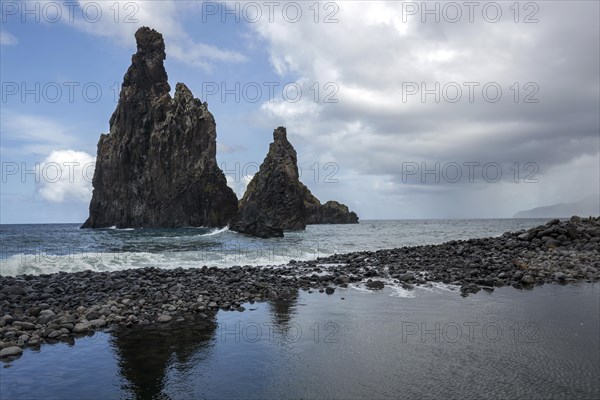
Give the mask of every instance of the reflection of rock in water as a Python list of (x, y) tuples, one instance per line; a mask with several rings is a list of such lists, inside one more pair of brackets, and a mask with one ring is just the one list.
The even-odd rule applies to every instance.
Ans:
[(287, 332), (290, 327), (290, 322), (294, 314), (297, 312), (296, 307), (298, 299), (299, 291), (295, 289), (293, 290), (279, 292), (277, 299), (269, 300), (273, 321), (275, 325), (275, 329), (281, 330), (283, 332)]
[[(128, 383), (123, 389), (131, 393), (136, 399), (169, 399), (168, 395), (162, 393), (165, 385), (165, 377), (169, 368), (174, 367), (182, 372), (205, 359), (213, 344), (211, 340), (214, 336), (216, 324), (208, 322), (183, 323), (179, 325), (142, 327), (118, 330), (112, 334), (111, 344), (119, 361), (120, 374)], [(189, 361), (195, 356), (193, 363)]]

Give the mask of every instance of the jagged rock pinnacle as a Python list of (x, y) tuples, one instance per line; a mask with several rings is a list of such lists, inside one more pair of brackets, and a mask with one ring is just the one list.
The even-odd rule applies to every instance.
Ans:
[(123, 90), (120, 95), (133, 95), (138, 89), (145, 92), (150, 91), (155, 95), (162, 95), (170, 92), (170, 87), (168, 83), (168, 77), (164, 65), (164, 61), (166, 58), (165, 47), (163, 36), (158, 32), (147, 27), (143, 27), (138, 29), (135, 35), (137, 46), (137, 52), (132, 57), (132, 63), (124, 77), (123, 88), (132, 88), (137, 89), (132, 91)]
[(118, 105), (110, 120), (110, 134), (105, 134), (100, 137), (93, 183), (94, 190), (90, 206), (90, 216), (82, 227), (163, 227), (196, 226), (221, 227), (226, 225), (235, 217), (237, 210), (237, 199), (233, 191), (227, 186), (225, 176), (216, 164), (216, 126), (215, 121), (206, 104), (194, 98), (190, 90), (182, 83), (177, 84), (174, 99), (169, 94), (170, 88), (163, 62), (166, 57), (162, 34), (144, 26), (136, 32), (137, 50), (125, 75)]
[(283, 236), (283, 230), (303, 230), (308, 223), (316, 224), (323, 223), (355, 223), (359, 221), (354, 213), (349, 212), (348, 208), (342, 204), (335, 202), (329, 202), (323, 205), (299, 179), (296, 151), (287, 139), (286, 127), (279, 127), (273, 131), (274, 142), (270, 144), (268, 153), (258, 171), (254, 176), (239, 204), (238, 220), (231, 226), (232, 230), (260, 237), (272, 237)]
[(273, 133), (273, 137), (275, 142), (280, 141), (287, 141), (287, 132), (285, 127), (281, 127), (276, 128)]
[(141, 27), (136, 31), (135, 36), (136, 41), (137, 45), (137, 55), (150, 55), (155, 54), (164, 60), (166, 57), (164, 40), (162, 34), (153, 29), (146, 27)]

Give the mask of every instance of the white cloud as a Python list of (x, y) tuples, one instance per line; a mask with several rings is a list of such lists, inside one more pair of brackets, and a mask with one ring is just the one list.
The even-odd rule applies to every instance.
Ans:
[(243, 175), (239, 180), (237, 176), (226, 175), (227, 184), (234, 192), (238, 198), (238, 200), (242, 198), (246, 190), (247, 186), (252, 179), (254, 175)]
[[(493, 24), (482, 20), (480, 7), (474, 23), (421, 23), (418, 15), (402, 22), (402, 2), (358, 1), (333, 3), (341, 9), (335, 16), (340, 22), (329, 24), (313, 22), (313, 2), (303, 3), (303, 19), (293, 24), (278, 18), (272, 24), (264, 17), (259, 24), (250, 24), (251, 37), (246, 39), (254, 46), (266, 44), (273, 70), (285, 81), (300, 82), (304, 97), (295, 103), (278, 100), (261, 105), (258, 121), (271, 127), (285, 125), (306, 165), (333, 160), (340, 166), (340, 184), (316, 186), (330, 198), (349, 199), (365, 208), (357, 210), (362, 217), (509, 216), (521, 209), (549, 203), (575, 200), (568, 192), (584, 195), (587, 189), (597, 189), (599, 157), (598, 118), (598, 2), (546, 2), (540, 5), (539, 24), (514, 23), (507, 4), (501, 3), (505, 13), (502, 22)], [(117, 3), (123, 20), (126, 4), (135, 12), (136, 23), (114, 23), (114, 2), (101, 2), (104, 18), (96, 24), (78, 18), (72, 25), (78, 30), (132, 47), (133, 34), (140, 25), (148, 25), (164, 34), (169, 58), (210, 70), (216, 63), (238, 63), (247, 60), (241, 52), (214, 46), (215, 38), (184, 29), (182, 24), (195, 18), (199, 24), (201, 3), (166, 1), (124, 1)], [(540, 168), (540, 184), (527, 185), (510, 183), (455, 185), (404, 184), (397, 173), (402, 162), (437, 162), (463, 162), (469, 161), (511, 163), (536, 162)], [(52, 149), (79, 148), (66, 128), (34, 115), (8, 116), (3, 112), (3, 140), (7, 132), (10, 147), (17, 141), (22, 151), (47, 155)], [(494, 105), (484, 102), (480, 95), (475, 103), (422, 102), (418, 94), (403, 102), (403, 83), (472, 82), (498, 82), (504, 87), (503, 101)], [(514, 104), (509, 86), (516, 81), (521, 82), (521, 96), (525, 95), (522, 84), (534, 80), (539, 86), (539, 104)], [(316, 82), (322, 90), (327, 81), (338, 84), (337, 103), (314, 102), (310, 88)], [(247, 183), (245, 179), (235, 182), (228, 176), (228, 183), (241, 198)], [(232, 152), (235, 146), (222, 145), (219, 152)], [(218, 35), (226, 24), (210, 30)], [(83, 7), (97, 2), (80, 2)], [(319, 3), (323, 14), (326, 1)]]
[(6, 46), (15, 45), (18, 43), (18, 39), (15, 36), (8, 32), (4, 30), (0, 30), (0, 45), (2, 46)]
[(50, 153), (43, 162), (36, 167), (39, 178), (38, 189), (38, 193), (46, 200), (53, 203), (74, 202), (82, 202), (86, 203), (90, 201), (92, 194), (92, 181), (94, 169), (95, 158), (86, 152), (70, 150), (58, 150)]
[(70, 128), (51, 119), (41, 116), (16, 112), (9, 110), (3, 110), (1, 117), (1, 131), (3, 142), (3, 151), (10, 150), (12, 155), (46, 155), (58, 148), (71, 148), (79, 145), (79, 139), (69, 133)]
[[(589, 162), (579, 162), (583, 182), (594, 182), (600, 158), (598, 132), (599, 80), (597, 2), (569, 3), (563, 2), (543, 3), (537, 24), (514, 23), (507, 4), (502, 3), (504, 16), (499, 24), (485, 21), (479, 8), (474, 24), (463, 19), (460, 23), (421, 23), (419, 14), (402, 23), (402, 2), (339, 2), (338, 24), (315, 23), (312, 18), (312, 2), (306, 3), (302, 20), (293, 24), (279, 18), (272, 24), (265, 20), (251, 27), (266, 41), (273, 70), (285, 79), (322, 84), (333, 81), (338, 85), (337, 103), (315, 102), (305, 96), (297, 103), (281, 101), (262, 104), (262, 117), (274, 126), (287, 125), (290, 133), (300, 135), (311, 153), (332, 155), (343, 171), (354, 170), (348, 179), (360, 186), (373, 179), (370, 198), (390, 198), (390, 194), (420, 200), (412, 204), (411, 215), (444, 217), (444, 213), (458, 216), (509, 216), (534, 200), (540, 202), (546, 197), (558, 202), (566, 197), (565, 186), (580, 191), (582, 185), (573, 183), (573, 176), (560, 171), (579, 157), (587, 157)], [(435, 190), (427, 184), (411, 185), (399, 183), (399, 165), (403, 162), (471, 162), (500, 162), (504, 168), (514, 163), (536, 162), (545, 178), (540, 184), (526, 186), (507, 182), (491, 184), (482, 181), (468, 185), (446, 185)], [(404, 84), (425, 82), (427, 89), (456, 81), (463, 89), (463, 100), (456, 103), (434, 101), (431, 95), (423, 102), (420, 94), (403, 100)], [(499, 103), (486, 102), (482, 95), (482, 85), (489, 82), (497, 82), (504, 91)], [(523, 104), (523, 85), (529, 81), (538, 85), (537, 104)], [(474, 103), (469, 101), (466, 82), (480, 82)], [(355, 188), (340, 188), (340, 197), (359, 198)], [(514, 102), (513, 82), (520, 82), (519, 102)], [(453, 203), (453, 209), (444, 206)]]
[[(238, 63), (246, 61), (246, 56), (236, 51), (223, 49), (205, 42), (199, 42), (193, 39), (191, 35), (182, 28), (182, 19), (191, 13), (197, 16), (198, 5), (193, 2), (168, 0), (154, 1), (132, 1), (128, 0), (112, 1), (80, 1), (78, 6), (73, 13), (73, 21), (69, 22), (67, 16), (71, 15), (67, 3), (54, 2), (61, 5), (63, 17), (61, 21), (81, 31), (94, 35), (108, 38), (121, 45), (130, 46), (133, 42), (134, 34), (139, 27), (146, 26), (155, 29), (163, 34), (167, 50), (167, 55), (182, 63), (210, 70), (215, 63)], [(101, 17), (95, 22), (89, 22), (95, 19), (97, 7), (101, 10)], [(84, 14), (83, 9), (89, 10)]]

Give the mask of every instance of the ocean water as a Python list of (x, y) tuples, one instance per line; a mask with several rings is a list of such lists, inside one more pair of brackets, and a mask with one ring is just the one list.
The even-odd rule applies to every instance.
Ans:
[[(456, 398), (467, 399), (597, 399), (600, 395), (600, 284), (581, 282), (564, 286), (553, 284), (523, 291), (507, 287), (462, 298), (456, 285), (435, 284), (406, 290), (394, 284), (374, 293), (359, 283), (336, 289), (333, 295), (300, 291), (290, 300), (245, 304), (246, 312), (220, 310), (213, 321), (187, 321), (167, 325), (108, 329), (68, 343), (45, 344), (38, 349), (26, 349), (20, 358), (0, 362), (0, 399), (311, 399)], [(309, 226), (305, 232), (291, 232), (281, 239), (255, 239), (223, 229), (191, 228), (184, 229), (82, 230), (76, 225), (0, 225), (2, 247), (0, 273), (7, 275), (85, 270), (115, 270), (148, 266), (168, 268), (213, 265), (280, 264), (292, 259), (310, 259), (335, 253), (437, 243), (455, 239), (492, 236), (541, 224), (546, 220), (507, 219), (503, 220), (449, 220), (363, 221), (357, 225)]]
[(333, 295), (300, 291), (297, 296), (287, 301), (247, 304), (244, 312), (219, 311), (213, 323), (195, 323), (188, 321), (179, 325), (124, 329), (97, 333), (68, 344), (43, 345), (39, 350), (26, 349), (21, 358), (3, 363), (0, 371), (1, 399), (312, 399), (374, 399), (397, 398), (443, 399), (600, 399), (600, 284), (582, 283), (563, 286), (549, 285), (521, 291), (508, 287), (463, 298), (450, 287), (415, 288), (413, 296), (398, 296), (390, 287), (378, 292), (338, 288)]
[(234, 265), (275, 265), (284, 264), (291, 260), (308, 260), (340, 253), (426, 244), (435, 244), (455, 239), (496, 236), (506, 232), (532, 227), (545, 223), (546, 219), (481, 219), (477, 220), (367, 220), (353, 225), (311, 225), (304, 231), (286, 232), (284, 238), (262, 239), (250, 237), (224, 229), (196, 228), (166, 229), (79, 229), (79, 224), (0, 225), (0, 275), (39, 274), (63, 271), (69, 272), (87, 270), (108, 271), (142, 267), (185, 268), (208, 266), (228, 267)]

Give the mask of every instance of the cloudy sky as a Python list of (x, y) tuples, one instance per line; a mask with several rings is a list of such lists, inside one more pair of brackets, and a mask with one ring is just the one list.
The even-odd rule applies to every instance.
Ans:
[(167, 58), (166, 67), (172, 89), (176, 82), (185, 82), (196, 96), (207, 102), (217, 121), (218, 159), (236, 193), (242, 195), (248, 178), (264, 158), (275, 127), (284, 125), (298, 153), (303, 182), (323, 201), (334, 199), (345, 203), (363, 219), (400, 218), (502, 218), (535, 206), (574, 201), (599, 192), (600, 148), (599, 1), (478, 2), (336, 1), (285, 2), (115, 1), (66, 2), (3, 1), (0, 37), (2, 94), (0, 122), (2, 170), (1, 223), (81, 222), (86, 219), (98, 136), (108, 130), (108, 121), (116, 105), (119, 87), (136, 47), (133, 33), (141, 26), (150, 26), (165, 35)]

